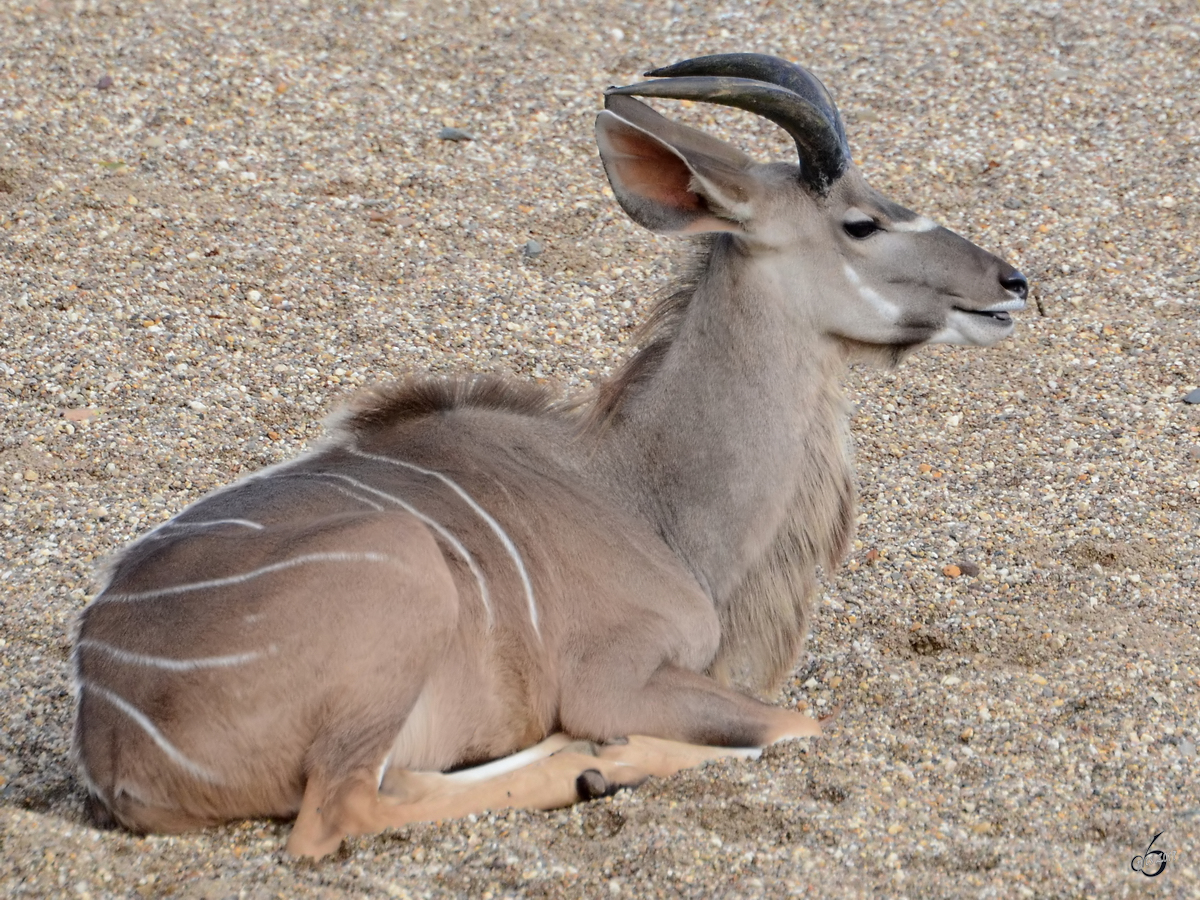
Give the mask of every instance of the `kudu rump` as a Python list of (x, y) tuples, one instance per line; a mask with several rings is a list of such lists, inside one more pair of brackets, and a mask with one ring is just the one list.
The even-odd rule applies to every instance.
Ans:
[[(722, 756), (751, 756), (774, 740), (820, 733), (816, 720), (757, 701), (795, 665), (807, 631), (816, 565), (836, 565), (852, 535), (854, 493), (839, 375), (848, 360), (869, 356), (892, 363), (925, 342), (993, 345), (1014, 330), (1009, 313), (1024, 306), (1027, 282), (1011, 265), (871, 190), (850, 157), (841, 119), (828, 92), (810, 72), (773, 57), (733, 53), (690, 60), (649, 73), (659, 79), (609, 91), (595, 126), (600, 153), (617, 200), (635, 221), (656, 233), (706, 235), (702, 265), (654, 311), (643, 348), (590, 400), (560, 405), (537, 387), (486, 377), (412, 380), (360, 396), (318, 449), (216, 491), (125, 549), (111, 564), (103, 591), (82, 614), (73, 662), (78, 695), (74, 748), (96, 812), (137, 831), (176, 831), (247, 816), (298, 817), (288, 845), (295, 854), (323, 855), (336, 849), (343, 836), (505, 806), (550, 808)], [(630, 95), (705, 101), (748, 109), (782, 126), (796, 141), (799, 163), (760, 164), (722, 141), (665, 118)]]

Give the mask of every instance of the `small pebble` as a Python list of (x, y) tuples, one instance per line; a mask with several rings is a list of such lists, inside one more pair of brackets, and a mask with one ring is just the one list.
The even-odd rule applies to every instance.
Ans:
[(97, 89), (104, 91), (112, 88), (114, 84), (114, 80), (111, 75), (105, 74), (99, 78), (96, 84)]
[(438, 134), (438, 138), (442, 140), (457, 142), (465, 142), (475, 140), (474, 135), (462, 129), (454, 127), (443, 127)]
[(543, 246), (538, 240), (528, 240), (523, 248), (523, 254), (529, 258), (535, 258), (541, 255), (545, 251)]
[(1189, 404), (1200, 404), (1200, 387), (1184, 395), (1183, 402)]

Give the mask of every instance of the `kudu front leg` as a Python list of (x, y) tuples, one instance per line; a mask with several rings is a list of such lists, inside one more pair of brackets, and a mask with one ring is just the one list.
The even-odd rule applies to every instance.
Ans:
[[(821, 723), (797, 711), (772, 706), (721, 686), (707, 676), (667, 665), (655, 672), (641, 689), (623, 691), (607, 697), (597, 696), (593, 688), (579, 696), (585, 708), (564, 706), (563, 723), (567, 730), (606, 742), (599, 751), (600, 758), (617, 760), (656, 776), (664, 776), (720, 758), (757, 756), (761, 748), (782, 740), (821, 735)], [(573, 718), (587, 713), (591, 725)], [(627, 742), (613, 741), (616, 736), (628, 736)]]

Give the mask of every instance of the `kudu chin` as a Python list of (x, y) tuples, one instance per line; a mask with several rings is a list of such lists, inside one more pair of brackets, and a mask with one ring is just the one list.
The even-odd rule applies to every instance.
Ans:
[[(854, 494), (839, 376), (848, 358), (864, 354), (894, 359), (932, 340), (986, 346), (1009, 335), (1028, 288), (1019, 271), (870, 188), (851, 159), (841, 118), (821, 81), (798, 66), (765, 55), (731, 54), (692, 59), (650, 73), (656, 80), (609, 90), (595, 126), (601, 157), (617, 200), (635, 221), (656, 232), (704, 236), (698, 267), (653, 313), (640, 351), (591, 398), (560, 404), (535, 386), (479, 376), (416, 379), (357, 397), (322, 446), (211, 494), (124, 549), (109, 565), (103, 590), (81, 615), (73, 658), (77, 703), (74, 750), (94, 806), (136, 831), (177, 831), (248, 816), (298, 817), (288, 845), (293, 853), (321, 856), (349, 835), (506, 806), (553, 808), (720, 757), (753, 755), (773, 741), (820, 734), (818, 721), (760, 701), (797, 662), (809, 624), (815, 567), (837, 565), (852, 535)], [(762, 164), (722, 141), (663, 117), (632, 95), (723, 103), (767, 117), (795, 138), (797, 162)]]

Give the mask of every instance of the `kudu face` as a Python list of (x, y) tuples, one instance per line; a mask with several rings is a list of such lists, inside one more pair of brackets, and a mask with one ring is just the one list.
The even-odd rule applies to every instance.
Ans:
[[(951, 231), (891, 201), (869, 186), (850, 158), (840, 117), (824, 87), (810, 73), (779, 60), (738, 53), (692, 60), (650, 73), (664, 79), (609, 91), (607, 109), (596, 122), (601, 154), (618, 199), (635, 220), (658, 233), (731, 232), (737, 234), (758, 273), (778, 286), (807, 328), (865, 354), (880, 353), (893, 359), (922, 344), (934, 342), (990, 346), (1013, 332), (1012, 312), (1024, 308), (1028, 282), (1015, 268)], [(796, 140), (801, 163), (759, 165), (731, 146), (658, 115), (628, 94), (702, 100), (748, 109), (781, 124)]]
[(822, 211), (828, 240), (838, 252), (848, 302), (827, 304), (826, 331), (859, 342), (889, 346), (945, 343), (990, 346), (1012, 333), (1014, 326), (1009, 313), (1024, 308), (1028, 284), (1016, 269), (946, 228), (891, 201), (867, 185), (857, 167), (851, 165), (831, 189)]

